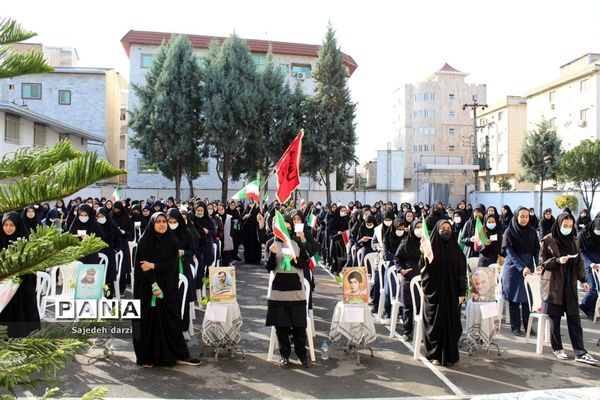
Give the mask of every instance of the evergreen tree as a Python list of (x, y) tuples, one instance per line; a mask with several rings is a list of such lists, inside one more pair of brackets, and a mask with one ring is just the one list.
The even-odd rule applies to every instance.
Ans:
[(44, 73), (53, 71), (52, 67), (48, 65), (42, 53), (34, 50), (25, 53), (21, 52), (11, 52), (9, 45), (29, 39), (37, 35), (35, 32), (28, 31), (24, 29), (15, 21), (11, 19), (0, 19), (0, 79), (14, 77), (22, 75)]
[(330, 23), (322, 46), (319, 51), (316, 68), (313, 74), (316, 85), (316, 93), (311, 102), (305, 138), (309, 136), (314, 144), (310, 152), (305, 152), (308, 167), (313, 174), (318, 172), (324, 180), (327, 194), (327, 201), (331, 203), (331, 189), (330, 174), (339, 169), (343, 169), (346, 165), (354, 162), (355, 156), (355, 148), (357, 141), (354, 122), (356, 105), (352, 102), (347, 84), (347, 73), (343, 63), (343, 54), (338, 46), (333, 27)]
[(228, 186), (230, 177), (237, 181), (243, 174), (256, 170), (256, 161), (248, 161), (260, 159), (262, 144), (258, 125), (260, 105), (260, 79), (246, 43), (233, 33), (221, 46), (215, 43), (210, 46), (206, 61), (206, 71), (204, 89), (204, 113), (207, 135), (205, 142), (205, 151), (217, 160), (217, 174), (222, 183), (221, 201), (226, 202), (228, 195)]
[(595, 194), (600, 184), (600, 140), (590, 141), (592, 140), (584, 140), (577, 146), (563, 155), (560, 165), (560, 174), (559, 178), (563, 181), (568, 182), (573, 184), (581, 194), (587, 209), (591, 211)]
[(547, 119), (543, 118), (540, 122), (536, 124), (537, 128), (527, 134), (521, 155), (520, 160), (525, 173), (520, 179), (540, 184), (540, 203), (539, 210), (543, 210), (543, 198), (544, 182), (550, 179), (556, 179), (559, 169), (561, 154), (561, 141), (556, 132), (551, 126)]
[[(202, 105), (201, 86), (201, 71), (189, 41), (185, 36), (174, 35), (169, 41), (162, 44), (156, 60), (148, 74), (146, 87), (133, 87), (140, 100), (140, 107), (131, 112), (130, 126), (137, 132), (130, 142), (138, 149), (147, 161), (155, 163), (163, 175), (175, 181), (177, 199), (181, 198), (181, 180), (185, 169), (192, 175), (196, 171), (192, 166), (201, 162), (199, 147), (202, 135), (201, 109)], [(197, 175), (188, 177), (194, 179)]]

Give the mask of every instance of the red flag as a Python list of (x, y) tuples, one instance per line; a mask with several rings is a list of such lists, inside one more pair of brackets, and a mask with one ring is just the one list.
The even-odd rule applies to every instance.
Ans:
[(288, 200), (292, 193), (300, 184), (300, 163), (302, 147), (302, 139), (304, 134), (304, 130), (301, 130), (277, 163), (275, 167), (277, 174), (277, 190), (276, 195), (277, 199), (280, 203), (284, 203)]
[(349, 243), (350, 239), (350, 231), (348, 230), (344, 231), (343, 231), (341, 235), (345, 245), (347, 245)]

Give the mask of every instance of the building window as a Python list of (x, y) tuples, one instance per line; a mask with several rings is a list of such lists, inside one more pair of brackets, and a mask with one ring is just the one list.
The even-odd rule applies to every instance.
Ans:
[(556, 91), (552, 91), (550, 92), (549, 93), (549, 101), (550, 103), (554, 103), (556, 100)]
[(42, 97), (42, 85), (39, 83), (22, 83), (22, 91), (21, 95), (22, 99), (41, 99)]
[(311, 76), (311, 65), (309, 64), (292, 64), (291, 69), (292, 76), (295, 78), (300, 79), (310, 78)]
[(449, 128), (448, 129), (448, 133), (450, 134), (454, 134), (455, 132), (455, 128), (451, 127)]
[(252, 54), (252, 58), (255, 65), (256, 69), (258, 72), (262, 72), (265, 68), (266, 62), (266, 56), (262, 54)]
[(448, 150), (452, 152), (455, 151), (455, 145), (449, 145)]
[(5, 119), (5, 142), (10, 143), (19, 144), (20, 140), (19, 131), (19, 127), (20, 121), (19, 117), (6, 114)]
[(138, 173), (154, 174), (158, 173), (158, 170), (156, 164), (147, 163), (145, 159), (139, 158), (138, 161)]
[(80, 142), (81, 144), (81, 146), (85, 146), (86, 144), (86, 139), (82, 137)]
[(142, 53), (140, 56), (140, 67), (144, 69), (150, 67), (153, 61), (154, 56), (155, 55), (151, 54)]
[(498, 114), (498, 121), (502, 120), (503, 116), (503, 111), (500, 111)]
[(588, 90), (589, 88), (589, 79), (585, 79), (580, 81), (580, 91), (583, 92)]
[(549, 121), (550, 128), (552, 129), (556, 129), (556, 118), (551, 118)]
[[(126, 185), (127, 183), (127, 174), (122, 174), (118, 176), (118, 183), (121, 185)], [(126, 169), (125, 162), (125, 160), (119, 160), (119, 169)]]
[(46, 144), (46, 127), (43, 125), (36, 123), (34, 123), (34, 145), (37, 146), (45, 146)]
[(279, 68), (282, 75), (287, 76), (289, 75), (289, 69), (290, 69), (288, 64), (280, 64)]
[(69, 90), (59, 90), (58, 93), (58, 104), (61, 105), (70, 105), (71, 103), (71, 91)]
[(450, 118), (454, 118), (456, 115), (455, 111), (449, 111), (448, 115)]
[(120, 121), (125, 121), (127, 118), (127, 109), (125, 108), (120, 108)]
[(59, 141), (62, 140), (68, 140), (70, 139), (70, 135), (67, 133), (59, 133)]
[(477, 102), (478, 100), (478, 96), (477, 94), (473, 94), (472, 96), (472, 100), (473, 102)]
[(126, 135), (122, 134), (120, 135), (119, 144), (119, 149), (121, 150), (125, 150), (126, 148)]
[(448, 94), (448, 99), (449, 101), (453, 101), (455, 97), (456, 96), (452, 93)]
[(583, 127), (587, 125), (587, 115), (588, 109), (582, 109), (584, 110), (580, 110), (580, 113), (579, 124), (582, 128)]

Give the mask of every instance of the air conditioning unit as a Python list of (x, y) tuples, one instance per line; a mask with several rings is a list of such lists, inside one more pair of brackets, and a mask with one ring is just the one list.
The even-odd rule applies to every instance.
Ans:
[(587, 125), (587, 121), (585, 120), (579, 120), (578, 123), (579, 126), (582, 127), (586, 127)]

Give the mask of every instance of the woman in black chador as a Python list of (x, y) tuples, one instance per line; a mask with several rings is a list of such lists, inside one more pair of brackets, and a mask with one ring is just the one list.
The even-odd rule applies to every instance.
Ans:
[(246, 209), (242, 218), (242, 228), (241, 232), (242, 238), (242, 243), (244, 247), (244, 262), (247, 264), (260, 264), (261, 260), (261, 243), (258, 237), (258, 228), (257, 215), (260, 211), (257, 202), (252, 202)]
[(430, 239), (434, 257), (431, 263), (423, 256), (420, 262), (424, 302), (423, 317), (427, 358), (435, 365), (444, 365), (451, 366), (459, 361), (458, 341), (462, 333), (460, 317), (460, 307), (466, 291), (466, 260), (458, 245), (452, 231), (452, 227), (448, 220), (439, 220), (430, 234)]
[(160, 365), (177, 363), (192, 365), (199, 365), (200, 361), (189, 359), (190, 355), (181, 328), (181, 313), (178, 288), (178, 242), (168, 226), (166, 215), (160, 212), (152, 215), (148, 225), (138, 244), (134, 270), (135, 277), (134, 284), (134, 298), (141, 300), (141, 319), (133, 321), (133, 341), (137, 364), (149, 368), (155, 365)]

